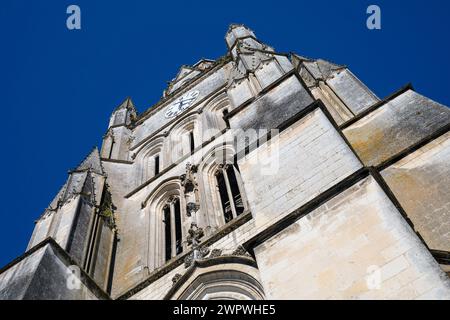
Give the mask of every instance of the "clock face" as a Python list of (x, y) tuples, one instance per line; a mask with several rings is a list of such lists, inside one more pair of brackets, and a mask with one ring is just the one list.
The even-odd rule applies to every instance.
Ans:
[(180, 97), (175, 100), (168, 108), (165, 114), (166, 119), (167, 118), (171, 118), (175, 117), (179, 114), (185, 110), (190, 107), (197, 98), (199, 94), (199, 91), (195, 90), (187, 93)]

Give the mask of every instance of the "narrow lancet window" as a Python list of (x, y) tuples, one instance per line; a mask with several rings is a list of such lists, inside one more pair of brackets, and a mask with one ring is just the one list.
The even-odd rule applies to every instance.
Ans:
[(173, 257), (174, 257), (183, 252), (182, 231), (182, 217), (180, 199), (177, 197), (173, 198), (170, 198), (163, 208), (164, 235), (165, 242), (164, 246), (165, 250), (165, 262), (169, 261)]
[(165, 231), (165, 260), (166, 262), (171, 259), (172, 255), (171, 256), (172, 248), (172, 243), (171, 238), (172, 240), (171, 231), (171, 218), (170, 207), (171, 206), (167, 205), (163, 208), (164, 221), (163, 219)]
[(222, 171), (219, 171), (216, 176), (217, 180), (218, 188), (219, 193), (223, 212), (225, 221), (225, 224), (233, 219), (232, 207), (231, 209), (230, 200), (228, 194), (226, 183), (224, 175)]
[(228, 109), (224, 109), (222, 113), (223, 114), (223, 118), (225, 122), (227, 128), (230, 128), (230, 126), (229, 122), (228, 117), (227, 118), (229, 111), (228, 113)]
[(160, 159), (159, 155), (156, 155), (154, 158), (154, 174), (157, 175), (159, 174), (160, 170)]
[(226, 170), (227, 175), (230, 186), (231, 195), (233, 199), (236, 215), (239, 216), (244, 211), (244, 207), (236, 176), (234, 166), (230, 165), (229, 165)]
[(225, 165), (221, 165), (220, 169), (216, 172), (217, 186), (225, 222), (226, 223), (237, 217), (242, 214), (245, 210), (245, 202), (242, 197), (240, 184), (238, 180), (236, 167), (232, 164), (229, 163)]
[(190, 150), (191, 154), (194, 153), (195, 147), (194, 135), (193, 131), (190, 131), (189, 134)]
[(175, 217), (175, 229), (176, 249), (176, 255), (180, 254), (183, 250), (182, 243), (182, 232), (181, 217), (181, 213), (180, 200), (176, 199), (174, 203)]

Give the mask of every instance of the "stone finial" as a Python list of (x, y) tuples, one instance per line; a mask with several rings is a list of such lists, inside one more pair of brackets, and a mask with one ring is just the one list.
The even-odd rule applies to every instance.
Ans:
[(256, 37), (253, 31), (244, 25), (242, 24), (231, 24), (225, 36), (225, 38), (228, 48), (232, 48), (236, 42), (237, 39), (240, 39), (250, 37), (256, 38)]

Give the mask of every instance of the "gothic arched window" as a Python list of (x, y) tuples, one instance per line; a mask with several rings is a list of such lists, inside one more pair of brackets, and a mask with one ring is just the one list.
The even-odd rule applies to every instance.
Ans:
[(216, 172), (217, 188), (219, 195), (220, 200), (224, 218), (226, 223), (237, 217), (244, 212), (245, 208), (236, 174), (236, 169), (235, 165), (231, 164), (226, 164), (224, 165), (220, 165), (218, 170)]
[(137, 174), (140, 178), (135, 181), (139, 184), (141, 184), (158, 175), (167, 164), (167, 158), (165, 155), (165, 143), (166, 145), (165, 137), (157, 137), (140, 148), (132, 157), (136, 159), (136, 165)]
[(196, 113), (188, 116), (182, 119), (170, 129), (169, 140), (169, 151), (171, 155), (171, 161), (175, 162), (182, 157), (193, 153), (195, 149), (201, 142), (201, 122), (199, 119), (199, 115)]
[(193, 130), (189, 132), (189, 137), (190, 153), (192, 154), (194, 153), (195, 147), (194, 133)]
[(153, 157), (154, 167), (154, 175), (158, 175), (160, 171), (160, 158), (159, 154), (158, 154)]
[(160, 151), (162, 150), (156, 149), (154, 151), (146, 156), (144, 162), (145, 168), (144, 166), (143, 177), (143, 182), (159, 174), (161, 169), (161, 162)]
[(173, 257), (183, 252), (182, 239), (182, 232), (181, 209), (180, 200), (177, 196), (173, 198), (170, 198), (163, 208), (163, 214), (162, 214), (164, 226), (164, 232), (165, 246), (164, 250), (165, 254), (165, 261), (169, 261)]

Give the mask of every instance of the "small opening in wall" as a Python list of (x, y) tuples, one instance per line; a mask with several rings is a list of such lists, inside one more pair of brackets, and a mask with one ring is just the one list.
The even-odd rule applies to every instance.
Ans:
[(154, 158), (154, 165), (155, 171), (154, 169), (155, 175), (158, 175), (160, 171), (160, 159), (159, 155), (156, 155)]
[(181, 217), (181, 213), (180, 200), (178, 199), (177, 198), (174, 204), (175, 214), (175, 224), (176, 244), (176, 255), (180, 254), (183, 250), (182, 243), (182, 238)]
[(226, 170), (230, 186), (233, 199), (235, 207), (236, 213), (238, 216), (243, 213), (244, 209), (243, 201), (240, 192), (237, 180), (234, 169), (233, 165), (229, 165)]
[(226, 223), (227, 223), (233, 219), (233, 215), (230, 200), (228, 194), (226, 185), (225, 178), (222, 172), (218, 172), (216, 177), (219, 191), (220, 198), (224, 216), (225, 222)]
[(227, 117), (228, 113), (229, 113), (228, 109), (224, 109), (222, 113), (223, 113), (223, 118), (226, 124), (226, 127), (229, 128), (230, 128), (229, 121)]
[(172, 246), (171, 237), (171, 231), (170, 210), (170, 206), (166, 205), (163, 210), (164, 219), (163, 221), (165, 225), (165, 260), (166, 262), (170, 260), (171, 258), (171, 250)]
[(190, 131), (189, 133), (190, 149), (191, 154), (194, 153), (195, 147), (194, 135), (193, 131)]

